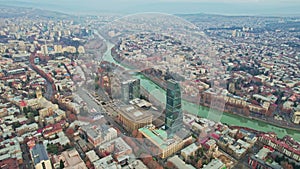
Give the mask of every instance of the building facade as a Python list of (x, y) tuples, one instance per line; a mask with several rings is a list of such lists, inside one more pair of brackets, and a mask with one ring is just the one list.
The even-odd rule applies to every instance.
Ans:
[(167, 96), (166, 100), (165, 127), (166, 130), (169, 138), (169, 136), (171, 137), (183, 127), (183, 116), (181, 106), (181, 94), (180, 87), (179, 83), (174, 80), (171, 79), (167, 81)]
[(293, 123), (298, 124), (300, 124), (300, 111), (296, 112), (294, 112), (293, 117), (292, 119)]
[(122, 96), (122, 100), (126, 103), (133, 99), (141, 97), (140, 96), (140, 80), (138, 79), (133, 79), (129, 80), (122, 82), (121, 86)]
[(146, 112), (141, 110), (141, 111), (137, 109), (132, 106), (128, 106), (130, 107), (123, 107), (118, 113), (118, 117), (120, 121), (126, 129), (127, 131), (131, 132), (147, 125), (152, 124), (153, 116), (149, 111)]
[(46, 150), (44, 145), (42, 144), (36, 144), (30, 151), (31, 156), (33, 163), (35, 167), (35, 169), (52, 169), (52, 166)]
[(117, 131), (113, 128), (106, 125), (102, 125), (88, 124), (90, 125), (81, 126), (79, 130), (86, 140), (95, 146), (95, 147), (101, 144), (111, 140), (117, 138)]

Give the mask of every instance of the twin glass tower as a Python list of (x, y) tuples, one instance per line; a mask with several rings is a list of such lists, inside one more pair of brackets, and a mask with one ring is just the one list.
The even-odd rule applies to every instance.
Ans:
[(184, 127), (183, 124), (183, 116), (181, 102), (181, 94), (180, 87), (179, 83), (172, 79), (169, 79), (167, 82), (167, 92), (166, 96), (167, 96), (166, 100), (165, 121), (165, 129), (169, 138), (171, 137), (181, 129)]

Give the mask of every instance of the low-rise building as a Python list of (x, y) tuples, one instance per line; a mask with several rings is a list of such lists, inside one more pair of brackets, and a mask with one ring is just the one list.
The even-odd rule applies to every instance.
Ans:
[(86, 155), (90, 162), (92, 163), (100, 159), (99, 158), (99, 157), (94, 150), (90, 150), (90, 151), (86, 153)]
[(106, 152), (104, 151), (114, 154), (114, 158), (117, 158), (125, 155), (129, 155), (132, 154), (132, 149), (121, 137), (117, 137), (119, 138), (114, 139), (99, 146), (99, 151), (102, 152)]
[(81, 158), (79, 154), (76, 149), (71, 149), (73, 150), (68, 150), (63, 152), (58, 156), (54, 155), (53, 160), (53, 165), (56, 169), (60, 168), (60, 161), (62, 160), (64, 163), (64, 169), (87, 169), (87, 168), (84, 162)]
[(33, 123), (28, 125), (27, 124), (23, 124), (23, 125), (15, 129), (18, 135), (20, 136), (27, 132), (36, 131), (38, 129), (38, 125), (37, 123)]
[(134, 161), (133, 161), (126, 166), (122, 168), (124, 169), (148, 169), (148, 167), (140, 160), (136, 160)]
[(51, 140), (50, 139), (49, 144), (59, 144), (63, 146), (69, 144), (70, 144), (70, 140), (69, 139), (64, 133), (65, 132), (60, 132), (58, 133), (57, 134), (58, 138), (53, 140)]
[(104, 124), (100, 125), (94, 124), (88, 124), (90, 125), (81, 126), (79, 129), (80, 133), (84, 136), (85, 139), (96, 147), (97, 146), (113, 139), (117, 138), (117, 130)]
[(111, 155), (109, 155), (105, 157), (98, 160), (93, 163), (93, 164), (95, 168), (96, 169), (121, 169), (121, 165), (117, 164), (114, 160)]
[(181, 154), (184, 158), (186, 161), (189, 157), (190, 156), (195, 156), (196, 151), (202, 146), (198, 146), (194, 143), (181, 150)]
[(247, 151), (251, 146), (249, 143), (242, 141), (244, 140), (239, 139), (238, 141), (233, 144), (228, 146), (227, 151), (227, 152), (235, 157), (235, 158), (240, 159)]
[(0, 161), (0, 168), (3, 169), (19, 169), (19, 165), (17, 160), (14, 158), (7, 158), (9, 159), (1, 160)]
[(119, 119), (124, 126), (127, 130), (127, 131), (131, 132), (152, 123), (153, 116), (151, 111), (146, 111), (137, 109), (133, 106), (123, 106), (118, 113), (118, 115)]
[(13, 139), (7, 139), (1, 142), (0, 145), (1, 149), (0, 150), (0, 161), (5, 160), (10, 158), (15, 159), (17, 160), (19, 164), (22, 164), (23, 162), (22, 151), (19, 143), (17, 139), (15, 138)]
[(282, 139), (278, 139), (276, 136), (268, 134), (267, 134), (260, 135), (259, 140), (259, 141), (268, 146), (291, 158), (297, 161), (300, 161), (300, 144), (292, 139), (291, 137), (286, 136)]
[(293, 123), (298, 124), (300, 124), (300, 111), (296, 111), (295, 113), (294, 111), (293, 118), (292, 119)]
[(35, 167), (35, 169), (52, 169), (52, 166), (46, 150), (44, 145), (42, 144), (36, 144), (35, 147), (34, 145), (30, 151), (31, 156), (33, 163)]
[[(158, 152), (160, 157), (164, 159), (164, 158), (168, 157), (178, 151), (181, 150), (186, 143), (192, 140), (192, 136), (189, 136), (188, 131), (187, 131), (183, 128), (181, 132), (176, 133), (173, 137), (169, 138), (168, 139), (167, 134), (165, 130), (155, 129), (155, 127), (153, 125), (149, 125), (139, 129), (139, 132), (146, 138), (155, 146), (157, 147), (159, 152)], [(179, 134), (184, 133), (182, 136)]]
[(248, 162), (251, 167), (251, 168), (255, 169), (264, 168), (281, 169), (283, 168), (279, 165), (279, 164), (272, 160), (272, 162), (268, 161), (266, 158), (268, 154), (269, 153), (274, 152), (274, 149), (270, 147), (264, 147), (255, 155), (251, 155), (249, 158)]
[(189, 164), (186, 164), (183, 160), (178, 157), (178, 155), (176, 155), (168, 159), (168, 162), (171, 163), (172, 167), (172, 169), (194, 169), (196, 168)]
[(61, 121), (61, 122), (55, 124), (51, 124), (43, 128), (42, 133), (45, 138), (48, 138), (54, 135), (55, 134), (62, 132), (63, 128), (61, 127), (64, 125), (65, 121)]
[(203, 167), (202, 169), (222, 169), (226, 168), (225, 164), (224, 163), (223, 164), (221, 160), (217, 159), (213, 159), (210, 163)]

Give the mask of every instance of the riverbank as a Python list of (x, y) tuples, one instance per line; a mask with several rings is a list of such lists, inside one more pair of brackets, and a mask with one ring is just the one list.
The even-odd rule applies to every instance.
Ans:
[[(233, 113), (227, 112), (223, 112), (224, 113), (222, 116), (221, 122), (230, 125), (235, 126), (239, 125), (237, 126), (252, 128), (258, 131), (269, 132), (274, 132), (281, 138), (285, 136), (286, 135), (292, 135), (296, 140), (300, 141), (300, 129), (280, 124), (275, 122), (273, 123), (267, 120), (266, 120), (259, 118), (247, 116), (240, 114), (232, 112)], [(190, 101), (183, 98), (183, 104), (186, 104), (186, 106), (183, 106), (183, 109), (186, 109), (189, 113), (200, 116), (200, 117), (207, 118), (207, 115), (210, 110), (208, 106), (200, 105)], [(123, 60), (125, 59), (123, 59), (120, 64), (119, 62), (121, 58), (115, 57), (117, 54), (115, 50), (112, 47), (111, 52), (111, 56), (113, 60), (114, 60), (122, 66), (124, 66), (130, 69), (130, 65), (127, 64), (129, 63)], [(160, 86), (160, 84), (154, 81), (141, 73), (140, 74), (141, 77), (136, 77), (139, 78), (143, 78), (147, 81), (151, 81), (154, 85), (158, 86), (163, 93), (165, 93), (165, 90), (161, 87)], [(149, 82), (144, 82), (144, 83), (140, 85), (145, 87), (143, 88), (147, 88), (145, 85)], [(149, 87), (147, 90), (156, 90)], [(161, 101), (166, 98), (162, 98), (157, 100)]]
[[(296, 128), (288, 126), (283, 126), (277, 123), (272, 123), (266, 120), (250, 116), (245, 116), (245, 115), (233, 112), (229, 112), (225, 111), (223, 113), (237, 116), (242, 117), (246, 119), (260, 121), (258, 122), (263, 122), (271, 125), (275, 125), (274, 126), (286, 129), (293, 130), (300, 132), (300, 128)], [(153, 82), (153, 79), (146, 75), (142, 73), (142, 75), (146, 78), (150, 80), (154, 83), (160, 87), (164, 90), (166, 90), (160, 86), (160, 83), (158, 83), (154, 80)], [(183, 97), (182, 99), (185, 101), (195, 104), (199, 104), (198, 105), (209, 109), (211, 107), (203, 105), (186, 99)], [(207, 117), (202, 117), (205, 118)]]

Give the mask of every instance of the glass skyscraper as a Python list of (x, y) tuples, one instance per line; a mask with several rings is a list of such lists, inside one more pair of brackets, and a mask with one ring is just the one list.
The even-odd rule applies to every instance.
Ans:
[(181, 105), (181, 94), (180, 87), (179, 83), (172, 79), (169, 79), (167, 82), (167, 92), (166, 96), (167, 96), (165, 115), (165, 130), (167, 131), (168, 137), (171, 137), (182, 128), (183, 128), (183, 117)]
[(125, 103), (126, 103), (133, 99), (141, 97), (140, 96), (140, 80), (138, 79), (130, 79), (132, 80), (128, 80), (124, 82), (122, 82), (121, 86), (122, 94), (122, 98)]

